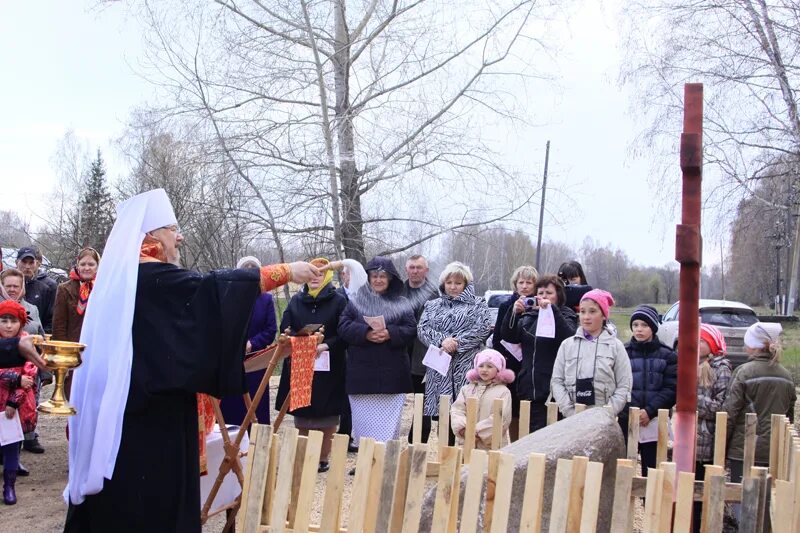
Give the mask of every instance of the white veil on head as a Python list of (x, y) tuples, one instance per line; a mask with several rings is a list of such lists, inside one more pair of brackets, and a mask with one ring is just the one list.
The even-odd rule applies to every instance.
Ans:
[(83, 365), (74, 371), (70, 400), (77, 410), (77, 414), (69, 419), (69, 479), (63, 496), (68, 503), (81, 504), (86, 496), (102, 491), (104, 480), (112, 477), (120, 444), (123, 420), (129, 389), (133, 350), (132, 343), (132, 326), (138, 277), (139, 254), (146, 232), (177, 223), (170, 200), (163, 189), (155, 189), (130, 198), (117, 206), (117, 217), (107, 241), (84, 319), (80, 341), (87, 346), (83, 355)]

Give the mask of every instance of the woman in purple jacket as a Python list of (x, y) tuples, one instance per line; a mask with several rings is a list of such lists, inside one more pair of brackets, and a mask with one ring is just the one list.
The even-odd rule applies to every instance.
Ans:
[[(268, 293), (261, 293), (255, 303), (251, 315), (247, 334), (246, 353), (264, 349), (274, 341), (277, 330), (276, 312), (272, 295)], [(242, 396), (222, 398), (221, 403), (221, 408), (226, 424), (241, 425), (247, 412)], [(258, 423), (269, 424), (270, 418), (269, 396), (265, 394), (256, 409), (255, 415)], [(266, 369), (245, 374), (249, 393), (253, 398), (266, 371)], [(261, 268), (260, 262), (256, 257), (248, 256), (239, 260), (236, 268)]]

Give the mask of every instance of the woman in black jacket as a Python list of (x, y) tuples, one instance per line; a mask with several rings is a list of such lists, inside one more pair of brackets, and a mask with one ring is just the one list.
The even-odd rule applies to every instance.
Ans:
[[(500, 335), (502, 339), (510, 343), (521, 344), (522, 350), (522, 360), (516, 383), (518, 399), (531, 401), (530, 432), (546, 427), (547, 417), (546, 403), (550, 395), (550, 384), (554, 364), (558, 350), (562, 342), (575, 334), (577, 323), (577, 316), (565, 303), (564, 285), (558, 277), (553, 275), (544, 275), (538, 279), (535, 285), (536, 293), (536, 305), (528, 305), (529, 298), (520, 298), (510, 307), (503, 320)], [(540, 311), (548, 307), (552, 308), (555, 324), (555, 336), (551, 338), (536, 335)]]
[[(673, 350), (660, 342), (656, 335), (659, 323), (658, 313), (652, 306), (640, 305), (635, 309), (630, 318), (632, 337), (625, 347), (630, 359), (633, 380), (630, 402), (620, 414), (618, 420), (627, 443), (629, 412), (630, 407), (640, 407), (640, 427), (647, 427), (657, 417), (659, 409), (668, 409), (675, 405), (677, 382), (677, 355)], [(644, 443), (640, 437), (639, 449), (643, 467), (643, 476), (647, 476), (648, 468), (656, 468), (657, 440), (648, 439)]]
[[(318, 350), (320, 354), (317, 361), (321, 358), (327, 358), (329, 362), (329, 370), (315, 370), (312, 385), (311, 405), (288, 412), (295, 417), (294, 423), (302, 435), (307, 435), (309, 430), (318, 430), (324, 433), (320, 457), (319, 472), (327, 471), (332, 437), (337, 428), (345, 397), (346, 345), (337, 332), (339, 320), (347, 304), (346, 298), (338, 292), (331, 282), (333, 274), (330, 270), (313, 279), (299, 292), (292, 297), (284, 313), (280, 326), (280, 332), (288, 329), (294, 334), (310, 324), (321, 324), (324, 328), (324, 339)], [(286, 359), (283, 365), (276, 401), (276, 408), (282, 406), (288, 395), (290, 386), (291, 359)], [(317, 266), (325, 266), (326, 260), (315, 259), (311, 263)]]
[(367, 263), (368, 283), (352, 294), (339, 323), (339, 335), (348, 345), (348, 357), (346, 375), (346, 389), (349, 396), (352, 414), (353, 438), (357, 445), (361, 437), (370, 437), (382, 442), (398, 439), (405, 396), (412, 391), (411, 371), (407, 347), (416, 336), (416, 322), (410, 302), (402, 296), (403, 284), (397, 271), (388, 258), (376, 257)]

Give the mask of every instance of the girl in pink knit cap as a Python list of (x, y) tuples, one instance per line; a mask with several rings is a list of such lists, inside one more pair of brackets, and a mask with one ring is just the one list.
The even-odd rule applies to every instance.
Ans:
[(499, 398), (503, 401), (502, 418), (502, 434), (501, 447), (509, 444), (508, 431), (512, 416), (511, 407), (511, 394), (506, 384), (513, 382), (515, 377), (513, 371), (507, 369), (505, 359), (498, 351), (491, 349), (486, 349), (476, 354), (473, 363), (473, 369), (467, 372), (466, 376), (468, 383), (462, 387), (456, 400), (451, 407), (451, 425), (458, 445), (463, 445), (466, 428), (466, 404), (468, 398), (477, 398), (479, 402), (477, 422), (475, 430), (475, 447), (479, 449), (491, 449), (491, 444), (493, 423), (492, 408), (495, 399)]

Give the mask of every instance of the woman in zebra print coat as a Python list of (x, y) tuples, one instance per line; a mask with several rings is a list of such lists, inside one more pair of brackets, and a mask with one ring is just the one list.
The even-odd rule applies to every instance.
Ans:
[(491, 317), (486, 303), (483, 298), (475, 296), (472, 271), (460, 262), (453, 262), (448, 265), (440, 275), (439, 298), (426, 302), (418, 327), (418, 339), (427, 346), (433, 345), (449, 353), (452, 357), (447, 375), (443, 376), (434, 370), (427, 368), (425, 382), (424, 416), (438, 416), (439, 395), (448, 394), (454, 399), (466, 381), (466, 372), (471, 369), (474, 355), (482, 348), (491, 328)]

